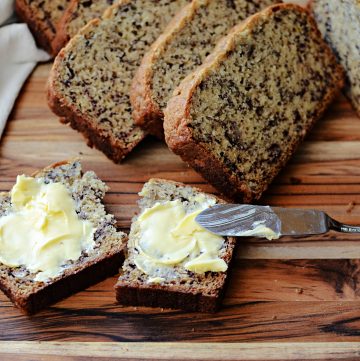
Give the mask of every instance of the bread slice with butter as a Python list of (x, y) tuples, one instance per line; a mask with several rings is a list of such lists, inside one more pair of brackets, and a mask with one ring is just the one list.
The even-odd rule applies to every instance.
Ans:
[(48, 305), (117, 273), (124, 259), (123, 253), (127, 239), (127, 235), (116, 230), (114, 216), (106, 213), (102, 200), (108, 188), (91, 170), (82, 174), (81, 164), (77, 160), (55, 164), (38, 172), (31, 177), (18, 176), (17, 181), (11, 192), (0, 194), (0, 288), (12, 301), (15, 305), (27, 313), (33, 313)]
[(197, 189), (180, 183), (158, 179), (151, 179), (140, 192), (141, 200), (139, 201), (140, 213), (133, 221), (128, 243), (128, 255), (123, 267), (122, 272), (115, 287), (117, 300), (120, 304), (181, 309), (192, 311), (213, 312), (217, 310), (220, 304), (228, 274), (228, 267), (233, 255), (235, 239), (230, 237), (224, 238), (215, 235), (200, 227), (194, 220), (197, 214), (202, 210), (210, 206), (224, 201), (214, 196), (204, 193)]

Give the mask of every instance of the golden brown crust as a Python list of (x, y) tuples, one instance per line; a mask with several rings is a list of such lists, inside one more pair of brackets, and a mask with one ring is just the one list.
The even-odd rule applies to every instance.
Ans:
[(164, 115), (158, 104), (153, 98), (153, 94), (151, 89), (153, 74), (153, 65), (157, 60), (166, 46), (172, 39), (172, 37), (194, 13), (196, 9), (196, 2), (191, 2), (182, 9), (179, 12), (171, 21), (166, 28), (163, 33), (153, 44), (148, 52), (144, 56), (140, 66), (134, 77), (130, 93), (130, 98), (133, 109), (133, 115), (134, 123), (142, 128), (147, 132), (161, 139), (164, 139), (163, 121)]
[[(165, 139), (170, 149), (190, 165), (221, 192), (229, 197), (245, 203), (250, 202), (255, 199), (259, 199), (262, 193), (267, 189), (268, 185), (288, 160), (306, 134), (291, 145), (291, 149), (285, 162), (274, 168), (269, 180), (266, 184), (262, 184), (261, 192), (253, 193), (244, 181), (240, 180), (233, 174), (203, 146), (194, 140), (191, 129), (187, 126), (191, 121), (190, 109), (192, 97), (197, 87), (207, 75), (211, 71), (218, 66), (227, 55), (235, 46), (235, 35), (243, 30), (253, 28), (261, 19), (283, 8), (296, 9), (302, 12), (309, 13), (306, 9), (296, 5), (288, 4), (278, 4), (270, 7), (250, 17), (242, 23), (234, 27), (227, 36), (219, 42), (214, 51), (196, 71), (186, 77), (175, 91), (165, 110), (165, 119), (164, 123)], [(317, 110), (310, 127), (320, 118), (343, 84), (344, 74), (343, 70), (339, 64), (336, 70), (340, 82), (333, 88), (329, 89), (327, 94)], [(335, 65), (336, 60), (334, 55), (328, 46), (324, 43), (324, 48), (328, 56), (332, 58)], [(315, 21), (311, 16), (310, 20), (317, 37), (321, 38), (321, 34), (317, 28)]]
[[(98, 149), (102, 151), (105, 155), (116, 163), (120, 162), (138, 143), (133, 142), (130, 146), (126, 147), (122, 141), (114, 136), (110, 136), (102, 133), (101, 129), (95, 126), (92, 121), (78, 110), (73, 104), (69, 104), (62, 96), (63, 95), (57, 93), (54, 84), (58, 76), (57, 72), (61, 62), (65, 55), (67, 47), (65, 47), (59, 53), (55, 60), (49, 76), (47, 87), (47, 92), (48, 104), (52, 111), (59, 116), (62, 123), (67, 123), (74, 129), (82, 133), (87, 140), (88, 145), (91, 147), (95, 146)], [(100, 19), (94, 19), (87, 24), (68, 44), (69, 47), (81, 34), (86, 33), (87, 29), (100, 23)], [(143, 138), (138, 141), (139, 143)]]
[(54, 31), (49, 28), (45, 23), (36, 19), (35, 15), (27, 5), (24, 0), (16, 0), (15, 5), (15, 9), (17, 14), (21, 20), (27, 23), (31, 31), (34, 36), (37, 43), (40, 47), (44, 49), (50, 54), (55, 57), (56, 53), (53, 53), (52, 45), (51, 45), (55, 35)]

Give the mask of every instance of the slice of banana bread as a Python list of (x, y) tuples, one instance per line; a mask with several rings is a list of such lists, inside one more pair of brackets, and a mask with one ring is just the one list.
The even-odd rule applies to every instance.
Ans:
[(63, 15), (66, 8), (69, 4), (70, 0), (16, 0), (15, 4), (17, 13), (20, 18), (27, 23), (39, 46), (45, 49), (50, 54), (54, 56), (57, 54), (53, 52), (52, 43), (55, 37), (58, 23)]
[[(55, 278), (41, 282), (35, 280), (37, 273), (31, 272), (25, 267), (10, 267), (0, 262), (0, 288), (12, 301), (18, 307), (27, 313), (34, 313), (48, 305), (117, 273), (124, 259), (123, 251), (126, 245), (127, 238), (126, 234), (117, 231), (115, 227), (116, 221), (114, 216), (106, 213), (102, 200), (108, 188), (91, 170), (82, 175), (81, 164), (77, 161), (57, 163), (39, 172), (32, 176), (42, 179), (46, 183), (58, 183), (64, 184), (75, 203), (77, 213), (80, 219), (89, 221), (96, 229), (94, 236), (95, 245), (91, 250), (83, 251), (81, 257), (75, 261), (69, 261), (62, 265), (62, 273)], [(0, 218), (10, 214), (13, 210), (9, 193), (0, 193)]]
[(101, 17), (105, 10), (110, 6), (115, 3), (115, 0), (72, 0), (67, 8), (58, 25), (56, 34), (53, 45), (54, 52), (58, 53), (79, 30), (87, 24), (90, 20)]
[(327, 0), (313, 0), (311, 4), (312, 10), (319, 28), (325, 39), (334, 51), (339, 61), (345, 69), (346, 73), (346, 80), (345, 93), (352, 103), (359, 116), (360, 116), (360, 0), (341, 0), (337, 1)]
[[(151, 179), (143, 188), (140, 194), (141, 198), (139, 202), (140, 212), (139, 216), (134, 218), (131, 228), (128, 245), (128, 255), (115, 288), (117, 301), (121, 304), (126, 305), (172, 308), (204, 312), (215, 312), (220, 305), (224, 291), (225, 283), (228, 278), (228, 270), (216, 272), (208, 271), (204, 273), (189, 271), (184, 266), (184, 262), (175, 266), (161, 267), (153, 270), (155, 274), (148, 274), (138, 267), (139, 262), (137, 258), (141, 252), (139, 248), (140, 241), (149, 236), (143, 234), (140, 224), (139, 219), (145, 211), (157, 205), (179, 200), (188, 214), (204, 207), (210, 206), (216, 203), (224, 203), (219, 198), (202, 192), (198, 189), (180, 183), (159, 179)], [(227, 269), (232, 258), (235, 245), (235, 237), (222, 238), (222, 244), (218, 251), (218, 256)], [(165, 243), (167, 234), (162, 234)]]
[(236, 27), (221, 41), (202, 67), (187, 77), (176, 90), (165, 111), (165, 137), (169, 147), (223, 193), (242, 202), (249, 202), (259, 198), (290, 157), (315, 122), (322, 114), (343, 84), (343, 71), (328, 46), (322, 39), (314, 20), (304, 8), (289, 4), (280, 4), (268, 8), (250, 18), (243, 24)]
[(56, 114), (63, 118), (63, 122), (67, 123), (84, 134), (90, 145), (94, 145), (115, 162), (119, 162), (144, 138), (145, 134), (140, 128), (135, 125), (132, 119), (129, 93), (131, 81), (143, 55), (173, 16), (186, 2), (186, 0), (155, 0), (151, 1), (139, 0), (123, 0), (108, 9), (101, 20), (95, 19), (79, 32), (58, 55), (51, 71), (48, 86), (48, 93), (49, 105)]
[(163, 35), (157, 40), (143, 59), (142, 63), (133, 81), (131, 95), (131, 100), (134, 111), (133, 115), (135, 123), (150, 133), (163, 139), (163, 111), (176, 86), (192, 71), (198, 66), (202, 64), (206, 57), (213, 49), (219, 39), (227, 33), (229, 29), (252, 14), (270, 5), (280, 2), (276, 0), (235, 0), (231, 1), (223, 0), (194, 0), (180, 12), (178, 16), (172, 21)]

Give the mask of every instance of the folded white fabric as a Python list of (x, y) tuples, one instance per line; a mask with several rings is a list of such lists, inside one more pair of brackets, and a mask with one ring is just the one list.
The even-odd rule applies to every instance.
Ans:
[(0, 25), (4, 24), (12, 15), (13, 14), (14, 2), (13, 0), (2, 0), (0, 3)]
[(6, 123), (6, 122), (24, 82), (39, 61), (46, 61), (51, 58), (46, 52), (37, 48), (33, 37), (26, 24), (9, 24), (13, 17), (13, 0), (0, 0), (0, 138)]

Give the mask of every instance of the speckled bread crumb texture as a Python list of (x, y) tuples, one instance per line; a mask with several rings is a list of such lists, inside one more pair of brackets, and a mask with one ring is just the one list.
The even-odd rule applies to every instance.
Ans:
[(115, 3), (115, 0), (72, 0), (61, 19), (58, 26), (56, 36), (54, 40), (53, 45), (57, 52), (61, 50), (71, 38), (75, 36), (81, 28), (83, 28), (87, 23), (93, 19), (101, 17), (105, 10)]
[(340, 0), (336, 1), (326, 0), (314, 0), (311, 4), (314, 15), (320, 30), (326, 40), (334, 51), (339, 61), (346, 70), (346, 85), (345, 90), (352, 103), (360, 117), (360, 0)]
[(194, 0), (171, 23), (161, 38), (159, 38), (146, 55), (133, 81), (132, 94), (132, 103), (134, 107), (134, 116), (135, 122), (154, 135), (162, 134), (163, 111), (176, 86), (192, 71), (201, 64), (214, 48), (219, 39), (227, 33), (229, 29), (256, 12), (280, 1), (272, 0), (258, 0), (254, 1), (244, 0), (227, 1), (223, 0)]
[(73, 127), (83, 132), (88, 137), (84, 129), (91, 129), (93, 137), (90, 141), (101, 150), (107, 149), (106, 155), (115, 161), (119, 161), (139, 143), (145, 136), (144, 132), (133, 124), (129, 94), (130, 83), (143, 55), (174, 14), (187, 1), (183, 0), (173, 1), (165, 0), (151, 1), (139, 0), (137, 1), (123, 1), (107, 10), (102, 20), (90, 22), (80, 33), (73, 38), (57, 57), (51, 73), (49, 84), (49, 103), (55, 113), (66, 118)]
[(212, 1), (197, 1), (198, 7), (192, 15), (191, 19), (188, 19), (181, 29), (173, 34), (173, 38), (167, 45), (161, 55), (153, 65), (153, 78), (152, 89), (154, 93), (154, 100), (159, 104), (161, 109), (165, 108), (168, 101), (177, 85), (192, 71), (202, 64), (205, 59), (211, 52), (216, 44), (222, 36), (226, 35), (230, 28), (234, 26), (249, 16), (266, 7), (277, 2), (273, 0), (261, 1), (235, 0), (234, 1), (216, 0)]
[(169, 103), (166, 113), (166, 140), (171, 148), (225, 194), (249, 202), (254, 199), (258, 199), (276, 175), (289, 159), (300, 142), (315, 122), (323, 113), (343, 83), (343, 72), (327, 45), (323, 42), (314, 22), (307, 11), (294, 5), (275, 5), (249, 19), (246, 23), (233, 29), (230, 35), (222, 41), (204, 66), (184, 80)]

